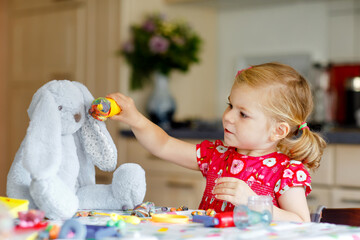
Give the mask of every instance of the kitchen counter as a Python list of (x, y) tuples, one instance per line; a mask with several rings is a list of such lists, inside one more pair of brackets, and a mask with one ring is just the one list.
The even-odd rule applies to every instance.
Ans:
[[(324, 138), (328, 144), (360, 144), (360, 129), (352, 129), (341, 128), (325, 131), (320, 131), (320, 133)], [(188, 139), (210, 139), (208, 140), (215, 139), (223, 139), (223, 129), (212, 129), (214, 130), (206, 129), (201, 129), (181, 128), (179, 129), (171, 129), (167, 130), (167, 133), (172, 136), (177, 138)], [(133, 133), (129, 130), (121, 130), (120, 135), (124, 137), (134, 137)]]
[[(353, 128), (344, 128), (346, 127), (319, 130), (329, 145), (324, 151), (321, 167), (314, 172), (311, 172), (313, 190), (307, 199), (309, 207), (314, 210), (320, 205), (335, 208), (360, 208), (360, 176), (358, 173), (358, 159), (353, 156), (360, 156), (360, 130)], [(205, 187), (205, 182), (201, 173), (178, 166), (169, 162), (165, 162), (154, 156), (139, 144), (130, 130), (123, 130), (119, 132), (123, 151), (119, 151), (120, 159), (141, 165), (147, 174), (147, 190), (146, 200), (165, 205), (171, 205), (178, 206), (185, 205), (195, 209), (201, 199), (203, 190)], [(171, 136), (184, 139), (189, 142), (194, 144), (199, 143), (203, 140), (223, 139), (223, 132), (218, 126), (215, 128), (185, 128), (171, 129), (167, 131)], [(166, 195), (160, 193), (164, 192), (170, 193)]]

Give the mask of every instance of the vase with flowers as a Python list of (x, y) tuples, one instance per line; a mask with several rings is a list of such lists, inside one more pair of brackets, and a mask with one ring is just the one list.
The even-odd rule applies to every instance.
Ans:
[(126, 61), (131, 66), (130, 89), (134, 90), (140, 89), (146, 84), (154, 80), (154, 91), (148, 102), (147, 110), (151, 120), (163, 127), (168, 127), (172, 120), (173, 115), (175, 111), (175, 102), (170, 93), (168, 87), (168, 80), (170, 73), (174, 70), (178, 70), (182, 72), (187, 72), (190, 65), (199, 61), (199, 53), (201, 42), (200, 38), (186, 22), (180, 20), (170, 21), (163, 14), (156, 13), (148, 15), (142, 23), (132, 25), (130, 29), (131, 33), (131, 38), (121, 47), (120, 54), (125, 57)]

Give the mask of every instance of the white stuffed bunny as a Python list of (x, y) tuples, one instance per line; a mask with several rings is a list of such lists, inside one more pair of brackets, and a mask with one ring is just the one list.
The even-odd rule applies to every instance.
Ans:
[(7, 178), (7, 195), (12, 198), (27, 199), (31, 202), (29, 208), (38, 208), (44, 211), (46, 216), (51, 219), (71, 218), (78, 209), (117, 209), (132, 208), (143, 201), (146, 191), (145, 172), (139, 165), (130, 163), (121, 165), (114, 173), (112, 184), (108, 185), (95, 184), (95, 166), (104, 171), (111, 171), (115, 169), (117, 162), (117, 152), (116, 147), (104, 123), (94, 119), (87, 113), (94, 98), (85, 86), (78, 82), (63, 80), (53, 80), (41, 87), (34, 95), (28, 111), (30, 121), (26, 135), (15, 157)]

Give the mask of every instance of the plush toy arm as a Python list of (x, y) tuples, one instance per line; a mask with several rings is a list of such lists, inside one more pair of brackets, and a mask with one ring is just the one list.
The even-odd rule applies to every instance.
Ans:
[(87, 118), (84, 124), (79, 131), (81, 141), (83, 145), (86, 156), (99, 168), (104, 171), (111, 171), (115, 169), (117, 162), (117, 150), (115, 145), (109, 133), (106, 128), (105, 123), (94, 119), (89, 115), (85, 116)]
[(34, 201), (38, 208), (44, 211), (47, 218), (52, 219), (65, 219), (70, 218), (74, 215), (77, 210), (79, 206), (79, 201), (73, 190), (69, 188), (64, 181), (57, 176), (54, 176), (47, 179), (33, 180), (30, 185), (30, 193)]

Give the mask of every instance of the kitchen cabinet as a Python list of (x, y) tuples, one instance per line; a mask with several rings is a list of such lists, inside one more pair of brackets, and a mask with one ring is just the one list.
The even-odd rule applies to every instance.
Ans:
[(12, 9), (17, 11), (20, 10), (33, 10), (38, 11), (44, 9), (48, 10), (50, 8), (56, 8), (64, 6), (73, 6), (74, 3), (77, 3), (84, 2), (84, 0), (34, 0), (29, 1), (27, 0), (12, 0)]
[(342, 208), (351, 207), (360, 208), (360, 179), (359, 168), (357, 167), (360, 154), (360, 147), (356, 144), (330, 144), (325, 151), (319, 170), (312, 174), (312, 184), (313, 190), (308, 197), (308, 202), (311, 209), (315, 210), (318, 205), (323, 205), (334, 208)]
[[(151, 154), (141, 146), (135, 138), (128, 138), (122, 142), (121, 152), (120, 150), (119, 153), (121, 155), (121, 159), (126, 159), (126, 162), (137, 163), (142, 166), (146, 173), (147, 191), (144, 201), (149, 201), (153, 202), (158, 206), (168, 206), (175, 207), (186, 206), (193, 209), (197, 209), (201, 200), (206, 183), (200, 171), (191, 170), (160, 159)], [(192, 139), (187, 141), (195, 143), (201, 142), (201, 140), (196, 140)]]

